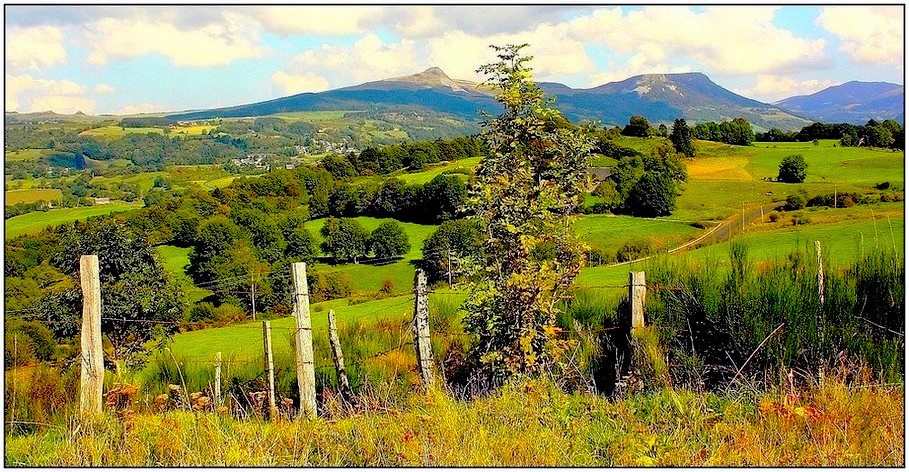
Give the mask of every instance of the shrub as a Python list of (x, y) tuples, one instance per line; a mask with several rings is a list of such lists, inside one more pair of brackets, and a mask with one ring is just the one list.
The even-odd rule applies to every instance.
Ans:
[(797, 212), (792, 215), (791, 221), (794, 226), (809, 224), (811, 221), (809, 217), (802, 212)]
[(331, 271), (327, 272), (317, 272), (313, 273), (308, 276), (311, 297), (314, 302), (318, 302), (331, 299), (344, 298), (350, 295), (351, 291), (352, 279), (349, 273), (342, 271)]
[(386, 280), (383, 280), (381, 292), (387, 295), (391, 295), (394, 291), (394, 284), (393, 280), (389, 279), (384, 279)]
[(619, 262), (625, 262), (634, 260), (651, 254), (654, 250), (652, 242), (649, 240), (636, 240), (625, 243), (618, 251), (616, 257)]
[(774, 223), (778, 221), (780, 217), (780, 213), (775, 211), (771, 212), (768, 216), (769, 220)]
[(201, 302), (193, 305), (188, 312), (188, 320), (191, 322), (202, 322), (213, 321), (216, 317), (214, 304), (207, 302)]
[(879, 190), (885, 190), (889, 189), (891, 185), (889, 181), (887, 181), (876, 185), (875, 188)]
[(806, 204), (806, 200), (804, 196), (797, 194), (788, 196), (786, 200), (786, 204), (784, 208), (788, 211), (799, 210), (805, 208)]

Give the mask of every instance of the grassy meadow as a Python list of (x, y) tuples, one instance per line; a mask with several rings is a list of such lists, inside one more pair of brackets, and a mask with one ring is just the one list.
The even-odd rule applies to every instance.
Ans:
[(62, 192), (58, 189), (24, 189), (20, 190), (7, 190), (5, 193), (5, 206), (14, 205), (18, 203), (26, 203), (35, 202), (41, 200), (48, 202), (58, 202), (62, 200)]
[(126, 211), (137, 208), (136, 205), (120, 202), (114, 202), (110, 204), (87, 207), (53, 209), (45, 212), (34, 212), (10, 218), (5, 221), (5, 238), (9, 239), (24, 234), (31, 234), (39, 232), (46, 227), (79, 220), (83, 220), (89, 217), (108, 214), (121, 211)]

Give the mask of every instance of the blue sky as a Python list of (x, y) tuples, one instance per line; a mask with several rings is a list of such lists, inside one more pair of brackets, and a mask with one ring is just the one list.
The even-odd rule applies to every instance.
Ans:
[(495, 58), (488, 44), (529, 43), (536, 80), (560, 82), (573, 87), (590, 87), (644, 73), (703, 72), (723, 87), (751, 98), (771, 102), (854, 80), (904, 83), (904, 6), (660, 6), (629, 7), (518, 5), (484, 6), (194, 6), (5, 6), (5, 110), (22, 112), (43, 111), (127, 114), (207, 108), (248, 103), (303, 92), (313, 92), (418, 72), (438, 65), (452, 78), (480, 81), (475, 68)]

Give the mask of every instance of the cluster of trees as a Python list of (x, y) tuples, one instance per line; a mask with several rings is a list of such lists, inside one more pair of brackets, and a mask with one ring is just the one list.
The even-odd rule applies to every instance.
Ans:
[(862, 146), (905, 150), (905, 131), (903, 126), (897, 121), (890, 119), (879, 122), (872, 119), (864, 125), (856, 125), (845, 123), (834, 124), (820, 123), (814, 123), (801, 129), (797, 132), (788, 132), (774, 128), (764, 133), (758, 133), (755, 138), (757, 141), (772, 142), (805, 142), (823, 139), (836, 139), (844, 146)]
[(704, 122), (696, 124), (693, 131), (693, 136), (698, 139), (725, 143), (728, 144), (748, 146), (755, 140), (755, 135), (749, 122), (743, 118), (737, 118), (730, 121), (720, 123), (712, 122)]
[(329, 255), (337, 262), (352, 262), (356, 263), (365, 258), (371, 253), (375, 259), (384, 260), (401, 257), (409, 251), (411, 247), (408, 237), (402, 225), (396, 221), (390, 221), (382, 223), (371, 233), (354, 219), (344, 218), (327, 218), (320, 232), (324, 240), (321, 246), (323, 253)]
[(672, 144), (666, 143), (656, 148), (649, 156), (635, 156), (622, 158), (612, 169), (612, 173), (608, 179), (598, 185), (593, 194), (605, 200), (594, 206), (591, 211), (596, 212), (608, 211), (644, 217), (667, 216), (674, 210), (676, 198), (681, 190), (681, 184), (687, 180), (687, 172)]
[(397, 144), (381, 148), (368, 147), (358, 154), (352, 154), (326, 157), (322, 161), (322, 166), (328, 170), (336, 179), (343, 179), (361, 175), (386, 174), (402, 169), (419, 170), (430, 164), (442, 161), (451, 161), (483, 154), (485, 150), (481, 142), (473, 136), (455, 137), (449, 140), (421, 141), (410, 143)]

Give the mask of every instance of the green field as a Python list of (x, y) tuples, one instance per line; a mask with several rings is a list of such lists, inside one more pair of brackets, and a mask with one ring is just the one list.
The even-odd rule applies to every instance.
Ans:
[(13, 205), (17, 203), (28, 203), (43, 200), (47, 202), (60, 201), (63, 195), (60, 189), (27, 189), (23, 190), (9, 190), (5, 192), (5, 206)]
[[(873, 185), (887, 181), (901, 190), (904, 185), (904, 153), (873, 149), (834, 147), (835, 141), (825, 139), (816, 146), (810, 143), (756, 143), (751, 146), (735, 146), (705, 141), (695, 141), (697, 153), (695, 158), (686, 160), (689, 180), (683, 185), (684, 193), (677, 199), (677, 209), (672, 215), (683, 220), (700, 220), (723, 219), (741, 210), (743, 204), (769, 203), (783, 200), (789, 195), (804, 190), (811, 195), (836, 191), (865, 193), (872, 190)], [(806, 181), (800, 185), (765, 181), (762, 178), (776, 178), (781, 160), (791, 154), (801, 154), (808, 165)]]
[(647, 240), (653, 244), (654, 248), (666, 250), (676, 247), (693, 238), (704, 230), (694, 227), (687, 223), (676, 221), (670, 218), (664, 219), (646, 219), (627, 216), (607, 215), (583, 215), (574, 225), (575, 232), (580, 238), (592, 246), (604, 249), (617, 249), (626, 243)]
[[(411, 245), (410, 251), (399, 260), (382, 264), (363, 263), (357, 264), (342, 264), (330, 266), (330, 270), (342, 270), (350, 274), (353, 282), (352, 287), (353, 291), (374, 292), (381, 289), (385, 280), (391, 280), (394, 284), (395, 293), (410, 290), (413, 280), (415, 269), (411, 261), (422, 259), (422, 242), (435, 231), (436, 226), (399, 222), (407, 235)], [(308, 221), (305, 226), (316, 239), (318, 244), (323, 241), (320, 231), (324, 224), (325, 218)], [(367, 230), (371, 232), (380, 224), (387, 221), (395, 221), (389, 218), (383, 219), (367, 217), (354, 218)]]
[(33, 212), (8, 219), (5, 223), (5, 238), (9, 239), (24, 234), (30, 234), (39, 232), (46, 227), (79, 220), (83, 220), (89, 217), (134, 209), (139, 206), (120, 202), (115, 202), (110, 204), (88, 207), (53, 209), (46, 212)]
[(154, 248), (160, 259), (165, 269), (180, 285), (185, 291), (185, 299), (189, 304), (193, 304), (212, 294), (213, 292), (196, 287), (190, 278), (186, 274), (184, 269), (189, 263), (189, 254), (193, 248), (184, 248), (168, 245), (161, 245)]
[(35, 161), (51, 153), (46, 149), (23, 149), (16, 151), (5, 151), (5, 161)]
[[(430, 181), (438, 175), (456, 169), (474, 169), (480, 162), (481, 157), (470, 157), (434, 166), (421, 172), (409, 173), (394, 176), (403, 180), (409, 184), (424, 184)], [(453, 174), (456, 175), (464, 175), (462, 174)]]
[(115, 125), (111, 125), (109, 126), (104, 126), (83, 131), (80, 135), (92, 137), (107, 140), (112, 140), (124, 137), (129, 134), (164, 134), (164, 128), (154, 127), (129, 127), (125, 128)]

